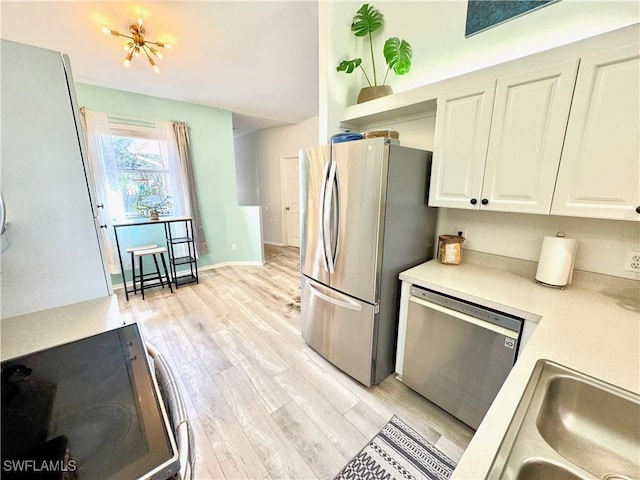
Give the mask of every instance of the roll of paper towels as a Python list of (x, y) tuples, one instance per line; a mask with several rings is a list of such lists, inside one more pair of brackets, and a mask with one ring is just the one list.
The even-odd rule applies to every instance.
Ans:
[(559, 233), (556, 237), (547, 236), (544, 237), (540, 253), (537, 271), (535, 277), (536, 281), (549, 286), (558, 287), (564, 287), (571, 284), (572, 275), (577, 244), (577, 239), (566, 238)]

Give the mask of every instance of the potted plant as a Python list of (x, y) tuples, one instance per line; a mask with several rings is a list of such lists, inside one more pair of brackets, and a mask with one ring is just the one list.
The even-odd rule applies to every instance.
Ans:
[(372, 79), (363, 68), (361, 58), (357, 58), (341, 61), (337, 67), (338, 72), (352, 73), (357, 68), (361, 69), (369, 86), (362, 88), (358, 97), (357, 103), (362, 103), (369, 100), (392, 94), (392, 89), (386, 82), (389, 71), (393, 70), (397, 75), (403, 75), (409, 72), (412, 59), (412, 48), (409, 43), (396, 37), (390, 37), (384, 42), (383, 52), (387, 66), (387, 69), (381, 84), (378, 83), (373, 47), (373, 33), (379, 30), (384, 24), (384, 16), (378, 9), (368, 4), (363, 4), (354, 16), (351, 26), (351, 31), (358, 37), (368, 36), (372, 65)]
[(141, 216), (147, 216), (152, 220), (158, 220), (160, 214), (169, 213), (172, 206), (171, 196), (167, 196), (163, 198), (157, 195), (151, 195), (141, 199), (139, 198), (135, 208)]

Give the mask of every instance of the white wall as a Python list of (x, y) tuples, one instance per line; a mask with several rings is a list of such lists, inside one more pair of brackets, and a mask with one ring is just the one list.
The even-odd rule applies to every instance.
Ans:
[(634, 222), (554, 216), (492, 212), (452, 209), (441, 209), (438, 224), (438, 234), (455, 234), (459, 228), (468, 231), (464, 247), (467, 249), (538, 262), (543, 236), (555, 236), (558, 231), (564, 231), (567, 237), (578, 239), (575, 268), (592, 272), (633, 279), (638, 279), (639, 275), (624, 271), (625, 254), (630, 250), (640, 250), (640, 225)]
[[(467, 0), (410, 2), (381, 0), (374, 3), (385, 16), (386, 25), (375, 46), (378, 69), (383, 65), (382, 44), (390, 35), (406, 39), (413, 46), (414, 58), (411, 72), (403, 77), (392, 77), (388, 82), (396, 93), (583, 39), (640, 22), (640, 1), (601, 1), (563, 0), (517, 18), (468, 38), (464, 37)], [(628, 250), (640, 250), (640, 225), (630, 222), (448, 209), (440, 209), (438, 233), (454, 233), (459, 226), (467, 229), (469, 238), (465, 248), (515, 258), (537, 261), (543, 236), (565, 231), (568, 236), (579, 240), (576, 268), (593, 272), (629, 278), (639, 278), (636, 274), (624, 271), (624, 256)], [(359, 90), (366, 82), (358, 75), (347, 76), (334, 70), (341, 59), (361, 56), (368, 67), (371, 59), (362, 52), (363, 42), (348, 31), (352, 18), (362, 2), (330, 2), (320, 6), (320, 29), (320, 39), (326, 38), (328, 48), (320, 53), (320, 84), (320, 134), (337, 132), (344, 107), (354, 104)], [(400, 131), (400, 144), (429, 150), (433, 149), (434, 117), (432, 113), (369, 124), (366, 128), (393, 128)]]
[[(412, 45), (414, 54), (412, 69), (407, 75), (395, 77), (392, 73), (387, 81), (395, 92), (399, 92), (545, 50), (640, 22), (640, 3), (635, 0), (624, 1), (598, 0), (563, 0), (549, 5), (467, 38), (464, 36), (467, 0), (435, 1), (418, 1), (378, 0), (373, 4), (385, 15), (385, 27), (374, 42), (374, 50), (379, 77), (383, 76), (386, 67), (382, 53), (382, 45), (389, 36), (397, 36), (406, 40)], [(330, 43), (327, 53), (320, 52), (320, 75), (326, 74), (329, 78), (320, 80), (328, 84), (328, 97), (321, 100), (321, 112), (325, 107), (329, 110), (325, 117), (335, 122), (336, 110), (355, 103), (358, 90), (367, 83), (359, 73), (348, 75), (334, 71), (336, 66), (342, 59), (362, 56), (365, 70), (371, 67), (370, 55), (363, 40), (352, 35), (349, 29), (352, 18), (362, 2), (329, 2), (327, 15), (329, 24), (320, 25), (320, 38), (327, 37)], [(337, 128), (337, 123), (329, 123), (328, 132)]]
[(234, 139), (237, 197), (239, 206), (254, 206), (260, 204), (257, 153), (255, 142), (255, 136), (251, 135), (244, 135)]
[[(282, 219), (283, 208), (281, 198), (280, 158), (287, 157), (297, 157), (299, 149), (316, 145), (318, 144), (318, 116), (296, 125), (266, 129), (236, 138), (236, 148), (240, 148), (241, 153), (255, 152), (255, 159), (257, 167), (258, 177), (259, 203), (262, 207), (263, 236), (265, 243), (284, 244), (285, 240)], [(243, 162), (246, 169), (249, 162)]]

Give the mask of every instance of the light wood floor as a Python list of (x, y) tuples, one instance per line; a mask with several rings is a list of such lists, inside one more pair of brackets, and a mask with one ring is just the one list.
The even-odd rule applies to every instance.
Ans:
[(229, 266), (201, 272), (200, 283), (180, 287), (173, 295), (166, 289), (149, 290), (144, 301), (137, 294), (128, 302), (119, 294), (120, 308), (124, 315), (140, 323), (146, 340), (155, 345), (166, 357), (179, 378), (196, 440), (196, 479), (298, 479), (331, 478), (396, 414), (456, 461), (470, 441), (473, 431), (390, 376), (373, 388), (366, 388), (338, 370), (305, 344), (300, 335), (300, 316), (295, 304), (299, 298), (299, 258), (297, 249), (266, 246), (267, 263), (263, 266)]

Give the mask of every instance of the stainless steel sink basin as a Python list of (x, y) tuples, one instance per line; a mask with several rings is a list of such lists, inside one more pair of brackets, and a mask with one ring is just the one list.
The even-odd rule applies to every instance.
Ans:
[(581, 477), (555, 464), (546, 462), (541, 460), (535, 460), (531, 461), (528, 461), (522, 464), (517, 474), (516, 480), (582, 480)]
[(617, 480), (640, 479), (640, 396), (563, 366), (547, 360), (541, 360), (536, 365), (492, 465), (488, 478), (492, 479), (545, 480), (561, 479), (574, 480), (588, 479)]

